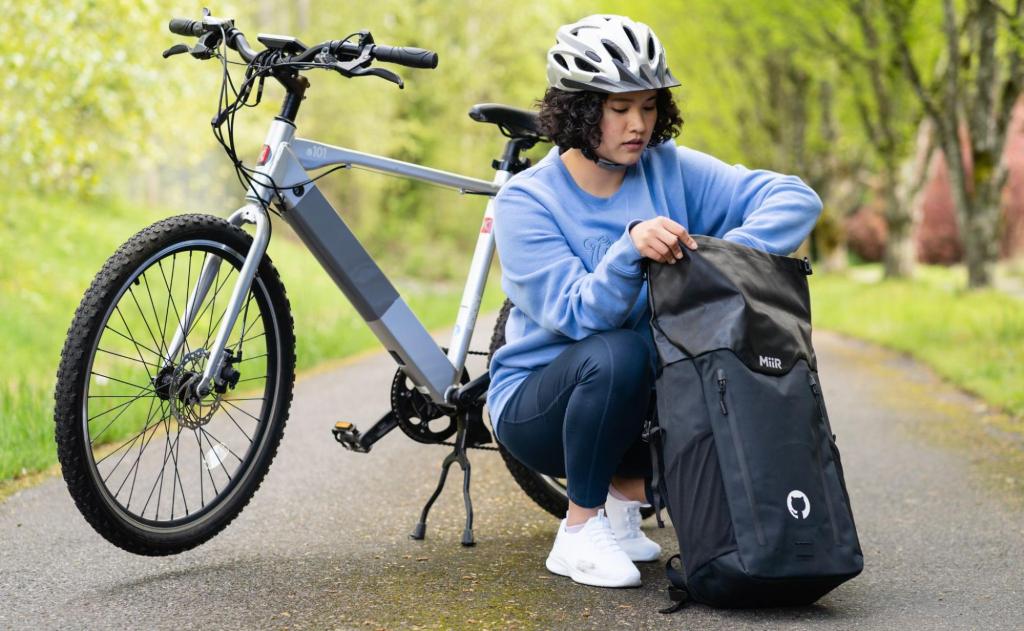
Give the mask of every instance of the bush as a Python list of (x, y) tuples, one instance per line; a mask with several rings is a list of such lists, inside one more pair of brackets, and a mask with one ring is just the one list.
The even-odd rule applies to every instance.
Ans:
[(847, 236), (848, 247), (860, 260), (868, 262), (878, 262), (882, 260), (887, 238), (887, 228), (885, 220), (879, 211), (875, 209), (876, 204), (871, 204), (860, 209), (845, 220), (845, 228)]

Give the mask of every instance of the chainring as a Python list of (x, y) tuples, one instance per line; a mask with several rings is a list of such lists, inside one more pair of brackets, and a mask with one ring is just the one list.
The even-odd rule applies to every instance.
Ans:
[[(391, 402), (392, 410), (398, 421), (398, 425), (405, 434), (417, 442), (428, 444), (438, 444), (453, 436), (457, 430), (457, 420), (436, 404), (426, 395), (417, 390), (412, 382), (400, 367), (396, 372), (391, 389)], [(469, 382), (469, 372), (464, 368), (461, 378), (461, 385)], [(432, 420), (437, 422), (431, 427)], [(441, 420), (444, 416), (446, 420)]]

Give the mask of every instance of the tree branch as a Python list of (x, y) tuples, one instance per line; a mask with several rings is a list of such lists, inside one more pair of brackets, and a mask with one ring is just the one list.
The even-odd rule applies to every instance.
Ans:
[(972, 146), (992, 150), (998, 131), (990, 125), (998, 116), (996, 110), (995, 95), (997, 68), (996, 46), (998, 14), (993, 8), (993, 3), (982, 0), (979, 4), (974, 26), (976, 37), (972, 38), (974, 50), (972, 56), (976, 56), (977, 64), (974, 79), (973, 97), (967, 108)]
[[(898, 14), (896, 7), (886, 1), (884, 4), (890, 29), (903, 65), (905, 73), (927, 113), (938, 123), (940, 127), (944, 126), (944, 121), (938, 106), (924, 85), (919, 72), (913, 60), (906, 37), (903, 17)], [(955, 56), (949, 63), (955, 65)]]
[(1021, 16), (1024, 9), (1024, 0), (1016, 0), (1015, 8), (1012, 13), (1002, 6), (1002, 4), (996, 0), (983, 0), (983, 3), (988, 5), (1002, 16), (1007, 19), (1010, 31), (1020, 40), (1024, 40), (1024, 28), (1020, 21)]

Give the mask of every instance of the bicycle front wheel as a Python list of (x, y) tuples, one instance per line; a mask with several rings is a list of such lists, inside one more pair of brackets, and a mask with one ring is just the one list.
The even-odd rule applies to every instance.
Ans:
[[(63, 475), (79, 510), (98, 533), (126, 551), (147, 555), (173, 554), (195, 547), (217, 534), (240, 513), (258, 488), (276, 453), (291, 403), (295, 361), (293, 323), (283, 284), (267, 256), (262, 261), (227, 342), (229, 372), (237, 371), (233, 387), (222, 387), (198, 398), (193, 385), (202, 373), (252, 239), (247, 233), (221, 219), (204, 215), (183, 215), (156, 223), (131, 238), (107, 261), (87, 291), (75, 315), (62, 352), (55, 396), (56, 441)], [(193, 292), (204, 267), (212, 281), (202, 300)], [(184, 312), (195, 314), (186, 330)], [(176, 353), (172, 348), (176, 334), (182, 340)]]

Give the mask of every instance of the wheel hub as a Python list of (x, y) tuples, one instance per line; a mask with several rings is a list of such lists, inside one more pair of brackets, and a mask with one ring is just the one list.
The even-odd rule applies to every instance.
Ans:
[(159, 398), (169, 402), (171, 416), (182, 426), (191, 429), (197, 429), (207, 424), (220, 407), (221, 393), (212, 391), (205, 396), (199, 396), (198, 389), (209, 353), (204, 349), (198, 349), (185, 355), (179, 364), (165, 367), (153, 380), (156, 393)]

